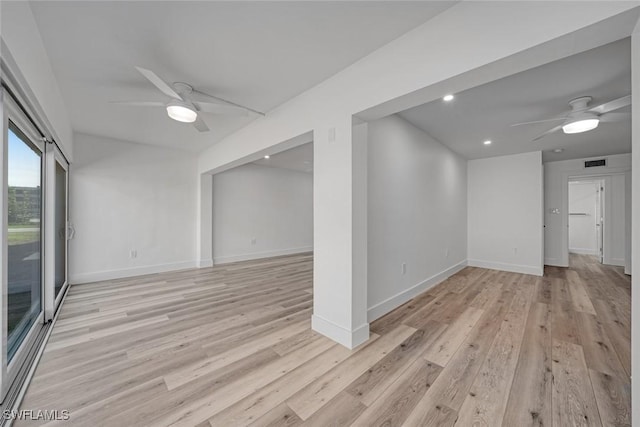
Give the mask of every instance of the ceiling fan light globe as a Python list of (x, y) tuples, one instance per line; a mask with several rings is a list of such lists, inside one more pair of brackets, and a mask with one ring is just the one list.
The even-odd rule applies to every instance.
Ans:
[(563, 132), (566, 134), (573, 134), (585, 132), (592, 130), (598, 127), (599, 123), (599, 118), (589, 118), (587, 119), (579, 120), (566, 124), (562, 126)]
[(166, 107), (168, 116), (173, 119), (177, 121), (188, 123), (194, 123), (197, 117), (197, 112), (185, 106), (173, 104), (171, 104)]

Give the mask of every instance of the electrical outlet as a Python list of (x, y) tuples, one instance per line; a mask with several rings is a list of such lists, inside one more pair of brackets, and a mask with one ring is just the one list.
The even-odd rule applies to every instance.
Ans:
[(402, 263), (401, 266), (401, 274), (404, 275), (405, 275), (407, 270), (407, 266), (406, 263)]
[(513, 248), (514, 254), (517, 254), (518, 253), (518, 249), (519, 248), (515, 247)]
[(254, 245), (256, 244), (257, 240), (254, 236), (251, 240), (251, 244)]
[(448, 247), (445, 251), (445, 257), (448, 258), (449, 256), (449, 249)]
[(131, 259), (133, 259), (137, 258), (137, 251), (136, 249), (132, 249), (131, 251), (130, 249), (130, 254), (129, 254)]

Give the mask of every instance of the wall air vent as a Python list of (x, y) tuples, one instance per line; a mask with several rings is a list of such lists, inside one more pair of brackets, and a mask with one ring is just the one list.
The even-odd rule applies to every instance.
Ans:
[(606, 159), (600, 159), (596, 160), (592, 160), (586, 161), (584, 163), (584, 167), (586, 168), (597, 167), (601, 167), (606, 166)]

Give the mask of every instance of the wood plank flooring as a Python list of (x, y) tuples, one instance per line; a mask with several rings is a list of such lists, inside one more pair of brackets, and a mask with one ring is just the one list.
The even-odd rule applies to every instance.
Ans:
[(371, 340), (351, 352), (310, 330), (312, 303), (312, 255), (305, 254), (76, 286), (72, 286), (21, 409), (70, 410), (70, 421), (15, 423), (19, 425), (136, 426), (454, 426), (602, 426), (630, 426), (630, 279), (617, 267), (602, 266), (588, 256), (571, 256), (571, 268), (546, 268), (545, 278), (469, 267), (371, 324)]

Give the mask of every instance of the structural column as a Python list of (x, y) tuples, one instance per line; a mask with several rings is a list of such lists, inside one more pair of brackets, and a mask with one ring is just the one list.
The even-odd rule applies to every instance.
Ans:
[(200, 174), (198, 181), (198, 196), (196, 236), (196, 253), (197, 267), (201, 268), (205, 267), (209, 267), (213, 265), (213, 255), (212, 216), (213, 184), (213, 175), (206, 174)]
[(369, 336), (369, 327), (367, 319), (367, 123), (353, 125), (351, 116), (344, 116), (315, 126), (314, 133), (314, 311), (312, 319), (312, 328), (348, 348), (353, 348), (367, 340)]

